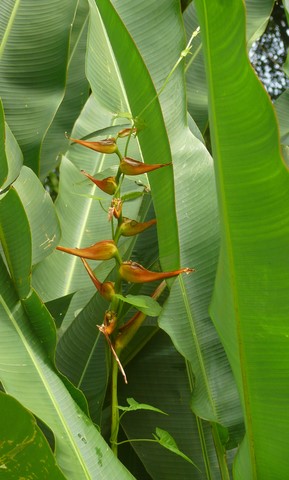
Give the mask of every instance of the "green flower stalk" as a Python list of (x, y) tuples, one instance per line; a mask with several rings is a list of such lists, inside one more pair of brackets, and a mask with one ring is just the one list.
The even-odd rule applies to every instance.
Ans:
[(60, 246), (56, 247), (57, 250), (84, 258), (94, 260), (108, 260), (112, 258), (116, 258), (119, 262), (120, 260), (119, 253), (116, 245), (113, 240), (104, 240), (106, 241), (101, 241), (94, 244), (88, 247), (84, 248), (71, 248)]
[(119, 273), (122, 278), (128, 282), (135, 283), (144, 283), (162, 280), (165, 279), (177, 276), (182, 273), (188, 274), (196, 270), (189, 268), (184, 268), (169, 272), (157, 272), (149, 271), (139, 264), (131, 261), (128, 261), (121, 264), (119, 269)]
[(120, 162), (119, 168), (122, 174), (129, 175), (137, 175), (150, 172), (160, 168), (162, 168), (166, 166), (171, 165), (171, 163), (161, 164), (146, 164), (142, 162), (136, 160), (129, 157), (123, 157)]
[(82, 261), (86, 269), (86, 270), (97, 289), (102, 297), (109, 301), (111, 301), (113, 298), (115, 294), (114, 286), (114, 282), (106, 282), (102, 283), (98, 280), (93, 271), (84, 258), (81, 258)]
[(118, 186), (116, 182), (115, 177), (111, 176), (101, 180), (95, 178), (83, 170), (81, 170), (82, 175), (83, 174), (93, 182), (100, 189), (104, 192), (110, 195), (113, 195), (116, 191)]
[(111, 138), (93, 142), (82, 140), (72, 138), (68, 137), (73, 143), (76, 143), (100, 153), (109, 154), (116, 153), (118, 152), (118, 148), (116, 143), (115, 138)]

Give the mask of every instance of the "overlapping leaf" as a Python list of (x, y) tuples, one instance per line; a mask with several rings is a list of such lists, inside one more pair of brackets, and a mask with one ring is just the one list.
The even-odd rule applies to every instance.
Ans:
[(235, 479), (282, 478), (288, 476), (288, 463), (286, 458), (289, 418), (285, 405), (289, 394), (287, 378), (289, 374), (288, 337), (289, 237), (289, 178), (288, 171), (280, 155), (278, 130), (272, 106), (264, 90), (252, 71), (246, 53), (245, 43), (239, 40), (244, 37), (245, 17), (242, 1), (226, 4), (209, 0), (197, 1), (198, 12), (202, 30), (207, 67), (207, 76), (210, 89), (210, 122), (215, 160), (221, 222), (221, 253), (211, 313), (232, 365), (242, 399), (246, 422), (247, 435), (236, 464)]
[(76, 404), (49, 362), (41, 344), (32, 329), (12, 286), (5, 267), (1, 258), (1, 270), (0, 283), (1, 335), (2, 341), (0, 359), (0, 377), (5, 390), (14, 396), (49, 426), (55, 435), (57, 458), (59, 465), (67, 477), (71, 479), (112, 478), (133, 478), (114, 457), (112, 453), (91, 421)]
[(36, 3), (32, 0), (17, 1), (1, 0), (0, 36), (2, 40), (0, 52), (1, 63), (0, 74), (0, 91), (9, 125), (23, 151), (25, 164), (29, 166), (38, 174), (39, 170), (39, 152), (44, 135), (54, 116), (64, 94), (71, 25), (73, 21), (77, 0), (65, 0), (60, 3), (56, 0)]

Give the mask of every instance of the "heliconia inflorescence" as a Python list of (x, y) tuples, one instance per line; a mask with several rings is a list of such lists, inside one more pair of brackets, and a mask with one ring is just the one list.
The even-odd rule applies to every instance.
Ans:
[[(127, 137), (126, 150), (131, 136), (137, 135), (137, 129), (133, 127), (119, 131), (116, 137), (98, 141), (89, 141), (70, 138), (71, 142), (76, 143), (100, 153), (107, 154), (116, 153), (119, 158), (118, 170), (115, 176), (110, 176), (101, 179), (95, 178), (84, 170), (80, 171), (100, 189), (104, 192), (113, 196), (108, 209), (108, 217), (111, 222), (112, 240), (103, 240), (84, 248), (73, 248), (61, 246), (56, 247), (59, 251), (80, 257), (89, 276), (100, 295), (111, 304), (105, 313), (102, 325), (96, 325), (105, 336), (112, 353), (123, 375), (125, 382), (127, 381), (125, 373), (117, 354), (124, 348), (134, 335), (146, 316), (143, 310), (138, 312), (123, 325), (122, 314), (124, 298), (122, 294), (122, 282), (125, 281), (138, 284), (156, 281), (160, 282), (152, 297), (156, 301), (166, 287), (164, 280), (185, 273), (190, 273), (195, 270), (188, 268), (183, 268), (168, 272), (155, 272), (148, 270), (138, 263), (131, 261), (122, 261), (117, 244), (121, 236), (130, 237), (141, 233), (157, 223), (157, 219), (152, 219), (145, 222), (141, 222), (125, 217), (122, 212), (124, 203), (127, 199), (121, 196), (121, 189), (123, 177), (149, 173), (161, 168), (171, 165), (171, 163), (153, 164), (147, 164), (126, 156), (122, 156), (117, 145), (117, 139)], [(115, 282), (108, 281), (100, 282), (85, 259), (100, 261), (110, 260), (114, 258), (118, 265)], [(116, 229), (113, 222), (117, 223)]]

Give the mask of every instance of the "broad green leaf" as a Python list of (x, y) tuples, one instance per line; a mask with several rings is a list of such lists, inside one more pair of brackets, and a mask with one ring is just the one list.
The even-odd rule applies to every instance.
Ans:
[(57, 462), (67, 478), (72, 480), (100, 478), (123, 479), (133, 478), (114, 456), (92, 422), (75, 403), (59, 377), (50, 363), (40, 341), (34, 333), (11, 284), (8, 274), (4, 265), (1, 260), (0, 267), (0, 289), (1, 293), (0, 302), (1, 319), (0, 330), (2, 342), (0, 352), (0, 379), (7, 393), (12, 395), (44, 422), (53, 431), (55, 438)]
[(157, 440), (160, 445), (172, 452), (181, 457), (193, 465), (197, 468), (193, 461), (187, 456), (182, 452), (179, 449), (175, 441), (171, 435), (166, 431), (162, 429), (157, 427), (156, 430), (156, 434), (153, 434), (154, 438)]
[[(191, 55), (187, 57), (186, 76), (188, 104), (188, 110), (203, 134), (208, 126), (208, 92), (206, 80), (203, 53), (202, 39), (200, 35), (193, 40)], [(247, 47), (249, 49), (254, 41), (261, 36), (265, 29), (271, 13), (274, 4), (274, 0), (265, 0), (261, 2), (258, 0), (246, 0), (245, 3), (247, 11), (246, 21), (247, 25), (246, 33)], [(192, 33), (199, 25), (195, 4), (193, 1), (184, 12), (184, 22), (187, 34), (188, 40)]]
[(41, 149), (40, 177), (43, 179), (59, 162), (62, 154), (67, 150), (68, 143), (65, 137), (65, 131), (70, 133), (76, 120), (88, 97), (89, 91), (89, 85), (85, 75), (85, 58), (89, 12), (87, 0), (78, 0), (75, 15), (72, 26), (69, 55), (67, 61), (67, 76), (64, 97), (45, 136)]
[(54, 456), (48, 444), (46, 439), (38, 426), (33, 415), (11, 396), (0, 392), (0, 405), (1, 411), (6, 413), (0, 417), (1, 440), (0, 449), (0, 460), (1, 478), (12, 480), (17, 480), (22, 477), (23, 472), (32, 478), (52, 478), (56, 480), (65, 480), (65, 477), (56, 464)]
[(246, 425), (246, 441), (240, 451), (235, 470), (235, 479), (283, 478), (288, 475), (287, 448), (289, 417), (286, 404), (289, 393), (288, 384), (285, 380), (289, 373), (288, 324), (289, 250), (289, 181), (288, 171), (280, 154), (278, 129), (271, 102), (253, 72), (248, 60), (244, 41), (245, 19), (244, 7), (241, 0), (228, 4), (211, 0), (197, 1), (198, 15), (201, 23), (210, 96), (210, 122), (221, 222), (221, 250), (211, 313), (231, 363), (241, 396)]
[(15, 182), (13, 186), (20, 198), (28, 219), (32, 240), (32, 264), (36, 264), (50, 254), (55, 248), (59, 242), (60, 234), (59, 224), (52, 201), (48, 193), (43, 187), (40, 181), (31, 169), (24, 166), (21, 171), (20, 175)]
[(108, 382), (109, 370), (109, 360), (106, 349), (106, 341), (104, 336), (99, 331), (96, 326), (102, 324), (105, 312), (108, 307), (108, 303), (97, 294), (92, 297), (90, 301), (82, 302), (82, 309), (73, 320), (68, 328), (66, 328), (59, 341), (56, 353), (56, 363), (61, 372), (68, 377), (75, 386), (83, 391), (88, 401), (90, 414), (97, 425), (101, 425), (101, 412)]
[(142, 295), (130, 295), (124, 296), (116, 293), (115, 297), (123, 301), (124, 302), (134, 306), (140, 311), (146, 314), (147, 315), (154, 316), (158, 316), (160, 313), (162, 309), (158, 302), (152, 298), (148, 296)]
[(168, 414), (159, 409), (150, 405), (142, 403), (138, 403), (134, 398), (127, 398), (128, 407), (118, 406), (118, 409), (125, 412), (129, 412), (139, 410), (148, 410), (160, 413), (166, 415)]
[(1, 46), (0, 51), (0, 94), (2, 98), (7, 121), (23, 152), (25, 164), (29, 166), (38, 174), (39, 170), (39, 156), (42, 140), (55, 114), (64, 94), (69, 47), (69, 41), (77, 0), (64, 0), (60, 3), (56, 0), (52, 0), (48, 2), (35, 2), (31, 0), (1, 0), (0, 5), (1, 12), (0, 29)]
[(25, 298), (28, 294), (30, 290), (30, 282), (32, 255), (31, 236), (28, 219), (22, 203), (17, 191), (12, 188), (0, 201), (0, 239), (9, 269), (14, 282), (14, 285), (20, 298)]
[(18, 176), (22, 167), (23, 159), (21, 151), (9, 127), (5, 122), (4, 112), (2, 102), (0, 99), (0, 195), (3, 190), (7, 189), (10, 185)]
[[(113, 3), (89, 0), (91, 11), (87, 72), (90, 83), (95, 96), (116, 114), (122, 111), (131, 111), (133, 117), (140, 117), (140, 121), (146, 126), (139, 132), (138, 139), (141, 150), (141, 154), (145, 163), (169, 163), (171, 159), (171, 154), (162, 112), (151, 77), (141, 56), (127, 29), (112, 4)], [(171, 169), (167, 169), (165, 173), (158, 171), (152, 172), (149, 177), (156, 214), (158, 221), (158, 233), (161, 263), (164, 269), (171, 270), (178, 267), (178, 239), (173, 190), (173, 178)], [(166, 211), (170, 211), (170, 224), (166, 220)], [(141, 95), (137, 87), (138, 84), (142, 78)], [(127, 15), (128, 5), (123, 5)], [(129, 59), (126, 55), (129, 50)]]

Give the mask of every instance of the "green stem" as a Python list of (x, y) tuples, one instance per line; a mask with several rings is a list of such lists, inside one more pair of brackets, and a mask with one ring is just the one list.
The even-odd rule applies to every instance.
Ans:
[(128, 439), (130, 440), (125, 440), (117, 443), (117, 445), (121, 445), (126, 443), (137, 442), (150, 442), (159, 443), (158, 440), (150, 439)]
[(211, 467), (208, 453), (207, 448), (204, 430), (203, 429), (203, 425), (202, 420), (200, 417), (196, 416), (196, 420), (199, 436), (200, 441), (203, 455), (202, 455), (205, 467), (207, 480), (212, 480)]
[(118, 454), (118, 446), (117, 441), (119, 429), (119, 420), (118, 397), (117, 393), (118, 371), (118, 365), (113, 355), (112, 358), (112, 405), (111, 428), (111, 437), (110, 441), (112, 450), (116, 457)]
[(222, 480), (230, 480), (230, 475), (228, 469), (227, 461), (226, 456), (226, 451), (220, 439), (218, 428), (216, 424), (213, 423), (211, 424), (212, 428), (212, 433), (215, 446), (215, 448), (218, 460)]
[(191, 36), (189, 41), (185, 49), (181, 52), (180, 56), (175, 64), (167, 76), (163, 84), (156, 94), (152, 99), (144, 108), (139, 114), (138, 117), (142, 118), (141, 117), (143, 114), (149, 107), (161, 94), (163, 92), (171, 77), (183, 59), (186, 57), (190, 50), (192, 41), (198, 34), (200, 30), (197, 28), (193, 33)]

